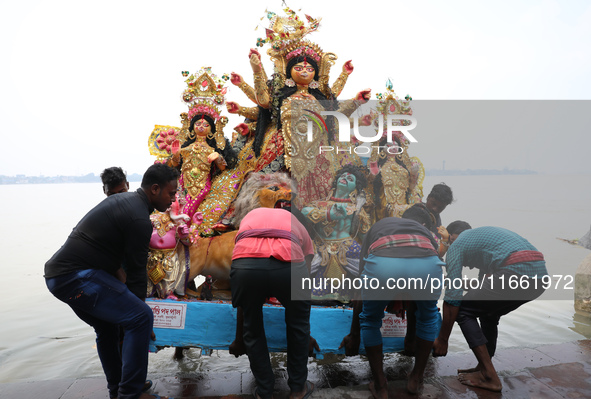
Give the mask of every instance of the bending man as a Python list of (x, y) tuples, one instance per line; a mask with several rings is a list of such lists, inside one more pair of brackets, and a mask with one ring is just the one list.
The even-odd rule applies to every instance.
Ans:
[[(146, 380), (149, 342), (153, 324), (153, 314), (149, 306), (144, 302), (147, 282), (146, 266), (149, 242), (152, 231), (149, 215), (155, 208), (163, 212), (170, 206), (176, 194), (178, 173), (168, 166), (157, 164), (151, 166), (144, 174), (140, 190), (109, 196), (86, 214), (74, 229), (65, 243), (45, 265), (46, 284), (53, 295), (70, 306), (79, 318), (94, 328), (96, 334), (97, 350), (106, 378), (110, 397), (122, 399), (149, 399), (155, 396), (141, 393)], [(124, 262), (127, 268), (127, 285), (114, 276)], [(122, 354), (119, 350), (119, 324), (124, 330)]]
[[(443, 263), (437, 254), (437, 244), (432, 234), (426, 226), (430, 226), (430, 216), (428, 210), (416, 205), (406, 210), (402, 218), (388, 217), (376, 222), (369, 231), (361, 251), (362, 276), (380, 281), (380, 287), (373, 289), (362, 288), (363, 309), (359, 317), (362, 336), (373, 378), (370, 388), (374, 397), (380, 399), (388, 397), (386, 376), (383, 370), (382, 338), (380, 330), (385, 308), (391, 300), (412, 300), (416, 305), (416, 341), (415, 364), (409, 376), (406, 390), (415, 395), (419, 390), (426, 365), (434, 340), (437, 336), (440, 320), (437, 304), (441, 291), (442, 267)], [(435, 290), (430, 287), (440, 287)]]
[(287, 360), (288, 382), (291, 391), (290, 399), (308, 398), (315, 387), (307, 379), (307, 366), (310, 335), (310, 292), (301, 289), (301, 283), (304, 278), (309, 278), (309, 265), (314, 253), (312, 241), (303, 225), (288, 210), (269, 208), (258, 208), (249, 212), (241, 221), (233, 253), (230, 277), (231, 277), (232, 306), (243, 308), (243, 338), (252, 371), (256, 381), (254, 399), (265, 399), (272, 398), (275, 377), (271, 366), (264, 328), (262, 307), (267, 297), (276, 297), (285, 308), (285, 318), (287, 330)]
[[(455, 321), (457, 321), (467, 342), (478, 360), (478, 364), (474, 369), (458, 370), (460, 380), (463, 384), (501, 392), (502, 385), (491, 360), (495, 353), (500, 317), (539, 297), (544, 291), (542, 280), (534, 281), (547, 275), (546, 265), (542, 254), (524, 238), (515, 233), (505, 229), (496, 227), (481, 227), (475, 229), (463, 231), (450, 246), (446, 258), (447, 279), (451, 282), (451, 287), (446, 286), (443, 308), (443, 321), (439, 336), (434, 343), (434, 356), (446, 356), (448, 347), (448, 340)], [(461, 279), (463, 265), (479, 269), (479, 281), (484, 283), (477, 289), (471, 289), (463, 296), (463, 289), (453, 289), (453, 282)], [(510, 280), (518, 283), (509, 284)]]

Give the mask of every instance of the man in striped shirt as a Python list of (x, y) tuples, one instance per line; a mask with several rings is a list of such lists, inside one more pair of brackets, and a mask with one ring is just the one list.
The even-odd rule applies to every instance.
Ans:
[[(372, 373), (373, 380), (369, 387), (375, 399), (388, 398), (387, 379), (383, 369), (383, 347), (380, 329), (384, 315), (384, 308), (393, 300), (412, 301), (416, 307), (416, 317), (411, 324), (416, 321), (416, 326), (410, 325), (408, 335), (416, 336), (415, 364), (408, 378), (407, 389), (411, 394), (417, 394), (420, 389), (425, 369), (434, 340), (437, 336), (440, 322), (440, 316), (437, 306), (437, 301), (440, 296), (443, 263), (437, 254), (435, 239), (429, 230), (431, 219), (427, 209), (417, 204), (406, 211), (401, 218), (392, 217), (384, 218), (374, 224), (369, 231), (362, 247), (360, 267), (364, 278), (379, 282), (379, 286), (374, 288), (362, 287), (362, 309), (359, 319), (361, 334)], [(350, 335), (355, 335), (353, 324)], [(437, 285), (439, 289), (430, 289)], [(416, 332), (410, 334), (411, 329)]]
[[(464, 385), (474, 386), (494, 391), (501, 391), (502, 385), (491, 360), (495, 352), (500, 317), (539, 297), (545, 291), (541, 280), (547, 273), (543, 255), (528, 241), (514, 232), (498, 227), (482, 227), (462, 232), (449, 248), (446, 259), (447, 276), (444, 281), (445, 293), (443, 308), (443, 323), (438, 337), (434, 343), (434, 356), (446, 356), (448, 347), (448, 340), (455, 320), (457, 321), (467, 342), (478, 360), (478, 364), (474, 369), (458, 370), (460, 380)], [(463, 295), (464, 281), (462, 274), (463, 266), (479, 269), (478, 285), (475, 289), (472, 279), (468, 293)]]

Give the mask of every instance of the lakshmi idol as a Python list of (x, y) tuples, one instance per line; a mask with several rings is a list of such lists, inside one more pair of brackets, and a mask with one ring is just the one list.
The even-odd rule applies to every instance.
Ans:
[[(185, 211), (189, 217), (193, 216), (197, 209), (211, 189), (212, 177), (228, 167), (233, 168), (236, 163), (236, 158), (226, 138), (222, 148), (216, 145), (216, 141), (213, 136), (216, 130), (213, 118), (204, 108), (188, 114), (191, 118), (189, 128), (190, 136), (180, 148), (178, 140), (172, 149), (173, 155), (169, 163), (174, 167), (179, 167), (181, 171), (180, 183), (187, 192)], [(204, 113), (198, 112), (204, 110)]]
[(228, 121), (227, 117), (221, 115), (219, 107), (224, 104), (226, 91), (225, 80), (214, 74), (208, 66), (193, 74), (184, 71), (183, 76), (189, 76), (186, 80), (187, 87), (181, 97), (190, 110), (181, 114), (182, 129), (157, 125), (149, 140), (150, 152), (158, 157), (157, 162), (165, 162), (180, 169), (181, 175), (179, 181), (186, 203), (184, 211), (191, 219), (196, 212), (201, 212), (203, 219), (202, 223), (195, 227), (199, 235), (206, 236), (214, 234), (213, 228), (220, 220), (238, 193), (246, 173), (254, 168), (247, 158), (239, 162), (229, 141), (225, 138), (223, 130)]

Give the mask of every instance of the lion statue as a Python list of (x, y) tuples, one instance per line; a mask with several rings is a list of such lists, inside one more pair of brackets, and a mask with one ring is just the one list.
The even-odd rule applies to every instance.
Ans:
[[(266, 173), (250, 173), (242, 187), (238, 196), (234, 202), (233, 225), (236, 229), (240, 226), (241, 221), (247, 213), (256, 208), (262, 207), (287, 209), (291, 207), (292, 193), (292, 183), (287, 173)], [(221, 290), (229, 290), (229, 285), (232, 256), (237, 230), (235, 230), (216, 236), (198, 239), (190, 248), (190, 269), (188, 281), (192, 281), (199, 275), (210, 275), (215, 280), (214, 289)]]

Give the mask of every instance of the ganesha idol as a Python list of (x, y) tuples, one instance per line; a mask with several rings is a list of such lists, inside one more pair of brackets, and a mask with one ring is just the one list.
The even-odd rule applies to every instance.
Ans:
[(155, 211), (150, 217), (153, 226), (153, 230), (150, 241), (148, 262), (147, 266), (148, 276), (147, 297), (155, 296), (162, 298), (181, 296), (191, 293), (188, 287), (190, 271), (190, 260), (189, 247), (196, 238), (196, 228), (202, 221), (201, 213), (195, 213), (192, 219), (186, 214), (182, 213), (184, 200), (177, 199), (166, 212)]

